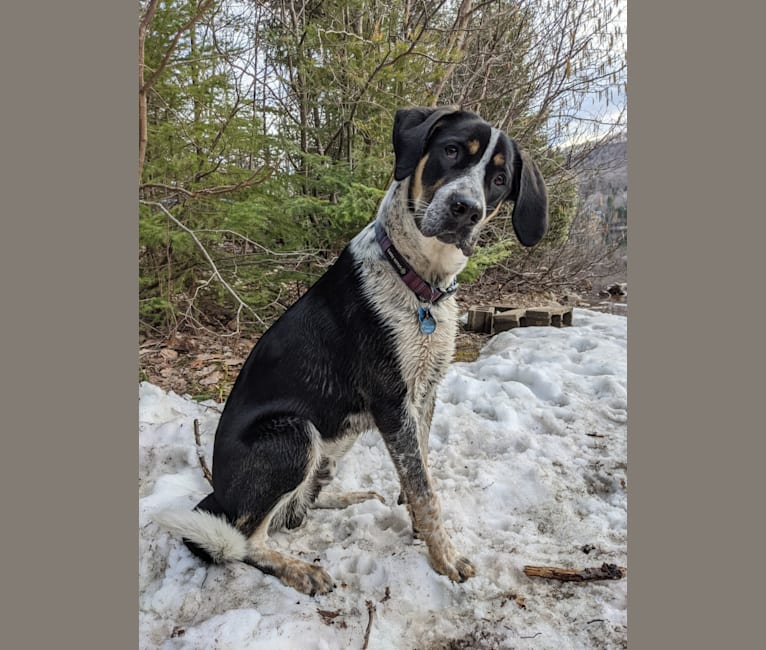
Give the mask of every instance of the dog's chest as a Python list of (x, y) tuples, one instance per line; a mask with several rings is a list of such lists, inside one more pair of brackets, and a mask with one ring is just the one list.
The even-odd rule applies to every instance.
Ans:
[(448, 297), (429, 307), (436, 328), (430, 333), (423, 333), (418, 315), (418, 307), (425, 307), (393, 271), (389, 262), (382, 257), (371, 226), (363, 231), (352, 244), (352, 251), (359, 263), (360, 285), (370, 307), (377, 316), (386, 333), (385, 337), (393, 348), (397, 369), (406, 388), (408, 402), (417, 406), (434, 391), (446, 372), (453, 357), (457, 327), (457, 306), (454, 297)]
[(449, 299), (442, 304), (433, 305), (430, 309), (435, 325), (434, 331), (429, 334), (423, 333), (418, 317), (417, 308), (400, 311), (392, 321), (397, 359), (404, 382), (407, 387), (409, 400), (416, 404), (420, 403), (428, 394), (434, 390), (445, 374), (454, 353), (457, 309), (454, 300)]

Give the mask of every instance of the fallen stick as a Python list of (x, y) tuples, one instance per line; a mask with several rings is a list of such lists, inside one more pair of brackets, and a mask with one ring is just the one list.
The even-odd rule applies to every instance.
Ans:
[(203, 447), (202, 446), (199, 426), (199, 422), (196, 418), (194, 421), (194, 432), (195, 442), (197, 446), (197, 454), (205, 479), (212, 485), (212, 475), (208, 467), (205, 459)]
[(363, 643), (362, 650), (366, 650), (368, 646), (369, 642), (372, 625), (373, 621), (373, 617), (376, 609), (372, 602), (368, 600), (365, 601), (367, 607), (368, 613), (368, 622)]
[(599, 567), (595, 567), (580, 569), (570, 569), (555, 567), (525, 565), (524, 572), (527, 576), (534, 577), (538, 577), (563, 581), (578, 581), (576, 582), (599, 580), (617, 580), (626, 577), (628, 570), (624, 567), (620, 567), (614, 564), (604, 563)]

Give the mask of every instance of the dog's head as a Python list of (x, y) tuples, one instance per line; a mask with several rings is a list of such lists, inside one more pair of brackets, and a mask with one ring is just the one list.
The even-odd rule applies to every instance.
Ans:
[(527, 247), (538, 243), (547, 230), (548, 216), (546, 187), (537, 166), (506, 134), (490, 125), (475, 114), (450, 107), (401, 109), (396, 112), (393, 133), (393, 142), (396, 159), (394, 177), (398, 182), (410, 177), (408, 202), (418, 228), (423, 235), (459, 247), (467, 257), (471, 254), (482, 226), (496, 214), (503, 200), (513, 200), (512, 224), (519, 241)]

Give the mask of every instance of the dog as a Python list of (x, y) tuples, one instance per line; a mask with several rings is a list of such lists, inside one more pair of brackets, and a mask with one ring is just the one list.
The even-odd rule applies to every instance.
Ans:
[(321, 567), (277, 552), (267, 546), (268, 530), (299, 527), (310, 507), (341, 507), (380, 496), (370, 492), (343, 495), (319, 494), (334, 476), (338, 462), (363, 431), (378, 429), (398, 474), (401, 489), (400, 502), (408, 506), (414, 533), (425, 541), (432, 569), (458, 583), (475, 575), (474, 565), (457, 551), (443, 526), (439, 503), (428, 469), (428, 438), (438, 387), (453, 357), (458, 320), (455, 279), (474, 250), (482, 227), (496, 214), (504, 200), (513, 200), (512, 225), (521, 245), (534, 246), (545, 235), (548, 219), (547, 189), (537, 166), (515, 141), (474, 114), (454, 107), (425, 108), (416, 107), (397, 110), (393, 127), (394, 177), (373, 221), (354, 237), (327, 272), (267, 330), (251, 351), (229, 395), (215, 434), (212, 477), (213, 491), (191, 511), (157, 513), (155, 522), (181, 536), (191, 552), (209, 562), (244, 561), (305, 594), (325, 594), (333, 589), (333, 578)]

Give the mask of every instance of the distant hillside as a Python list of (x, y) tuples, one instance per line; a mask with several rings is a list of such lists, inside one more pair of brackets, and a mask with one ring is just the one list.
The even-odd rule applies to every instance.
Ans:
[(572, 159), (578, 172), (580, 193), (584, 201), (585, 207), (595, 212), (599, 211), (605, 214), (619, 208), (627, 208), (627, 191), (628, 185), (627, 162), (627, 137), (601, 145), (585, 145), (572, 152)]

